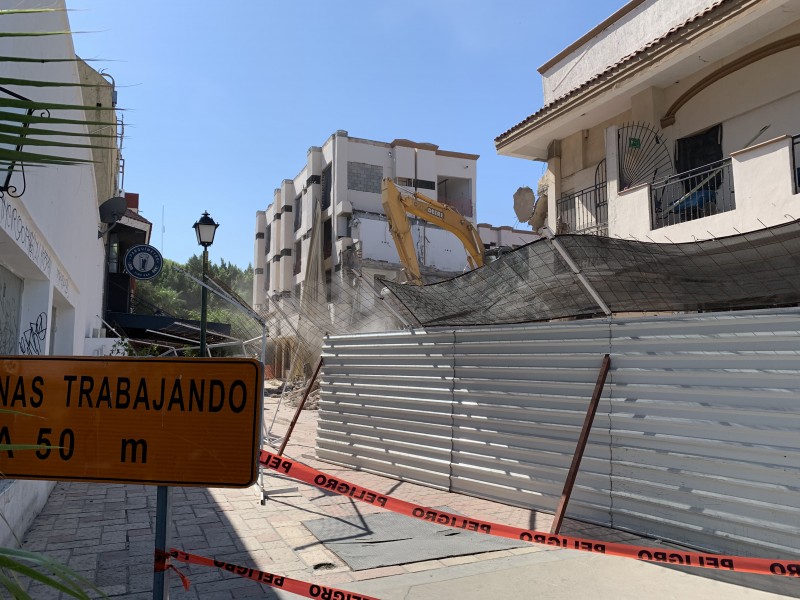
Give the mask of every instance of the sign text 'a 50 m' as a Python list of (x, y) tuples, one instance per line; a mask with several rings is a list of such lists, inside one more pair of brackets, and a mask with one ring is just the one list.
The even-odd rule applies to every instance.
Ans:
[(249, 359), (182, 359), (66, 357), (4, 357), (0, 359), (0, 470), (5, 478), (92, 481), (184, 486), (245, 487), (256, 481), (260, 421), (263, 397), (263, 377), (260, 362)]

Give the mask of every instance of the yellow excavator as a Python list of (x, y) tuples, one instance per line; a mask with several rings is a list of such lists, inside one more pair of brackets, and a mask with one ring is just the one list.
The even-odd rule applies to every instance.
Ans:
[(467, 253), (467, 259), (472, 270), (484, 265), (484, 245), (475, 227), (455, 209), (430, 198), (418, 192), (405, 192), (400, 190), (391, 178), (383, 178), (382, 183), (382, 203), (395, 244), (409, 284), (424, 285), (413, 241), (410, 224), (407, 215), (410, 214), (451, 232), (461, 241)]

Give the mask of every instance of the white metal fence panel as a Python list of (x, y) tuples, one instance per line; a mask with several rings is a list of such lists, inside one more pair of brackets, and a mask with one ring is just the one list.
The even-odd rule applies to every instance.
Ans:
[(611, 412), (607, 415), (611, 425), (612, 512), (614, 525), (702, 547), (738, 553), (772, 555), (779, 551), (795, 555), (800, 548), (800, 468), (800, 311), (792, 310), (668, 317), (652, 320), (615, 321), (612, 328)]
[(325, 345), (317, 450), (319, 458), (445, 489), (449, 488), (449, 469), (452, 447), (453, 334), (449, 332), (431, 333), (405, 333), (374, 334), (329, 339)]
[[(454, 449), (451, 490), (528, 507), (554, 511), (562, 491), (564, 481), (596, 382), (603, 355), (610, 351), (608, 322), (583, 321), (532, 326), (459, 330), (455, 332)], [(600, 422), (590, 437), (570, 505), (570, 515), (601, 522), (609, 522), (609, 499), (610, 456), (607, 432)], [(607, 407), (599, 406), (598, 413), (607, 412)]]
[(709, 549), (755, 555), (796, 554), (800, 548), (800, 349), (800, 309), (619, 319), (330, 338), (326, 343), (317, 455), (338, 463), (531, 508), (554, 512), (604, 354), (611, 353), (610, 371), (567, 515)]

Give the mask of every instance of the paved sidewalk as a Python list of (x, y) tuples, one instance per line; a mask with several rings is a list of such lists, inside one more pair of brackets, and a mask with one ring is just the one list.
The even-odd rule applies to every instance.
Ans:
[[(182, 550), (306, 581), (389, 599), (554, 598), (613, 598), (618, 599), (713, 598), (762, 600), (800, 595), (800, 580), (795, 579), (672, 568), (619, 558), (537, 546), (354, 571), (310, 534), (300, 522), (321, 517), (353, 517), (383, 510), (268, 473), (265, 487), (273, 492), (262, 506), (260, 488), (236, 489), (172, 488), (171, 545)], [(24, 539), (23, 548), (42, 552), (62, 561), (96, 583), (109, 597), (136, 600), (152, 597), (155, 502), (155, 487), (60, 482)], [(331, 474), (375, 490), (427, 506), (446, 506), (464, 515), (530, 529), (548, 530), (553, 516), (345, 469), (316, 460), (314, 449), (317, 411), (303, 411), (285, 455)], [(189, 592), (183, 589), (177, 576), (170, 572), (172, 599), (297, 598), (294, 594), (275, 590), (215, 568), (178, 565), (191, 581)], [(628, 533), (566, 520), (563, 534), (652, 546), (654, 542)], [(295, 409), (282, 406), (273, 431), (283, 434)], [(29, 590), (34, 599), (60, 598), (59, 594), (33, 583)], [(267, 421), (271, 421), (276, 402), (267, 398)]]

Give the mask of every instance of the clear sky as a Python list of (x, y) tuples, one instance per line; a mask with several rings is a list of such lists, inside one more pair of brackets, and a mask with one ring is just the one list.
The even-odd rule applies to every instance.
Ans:
[(210, 256), (213, 263), (222, 258), (243, 268), (252, 263), (256, 210), (265, 210), (281, 180), (295, 177), (305, 163), (307, 148), (321, 145), (335, 130), (347, 130), (351, 136), (389, 142), (398, 137), (437, 144), (443, 150), (479, 154), (477, 196), (478, 220), (496, 225), (517, 225), (512, 196), (519, 186), (535, 187), (543, 171), (543, 164), (496, 155), (493, 139), (543, 106), (538, 67), (625, 4), (625, 0), (368, 0), (244, 0), (216, 2), (205, 0), (66, 0), (77, 54), (116, 80), (119, 107), (125, 109), (125, 190), (140, 193), (140, 212), (154, 224), (151, 242), (167, 258), (181, 262), (200, 252), (192, 226), (205, 209), (220, 225)]

